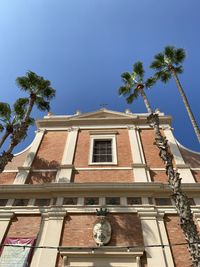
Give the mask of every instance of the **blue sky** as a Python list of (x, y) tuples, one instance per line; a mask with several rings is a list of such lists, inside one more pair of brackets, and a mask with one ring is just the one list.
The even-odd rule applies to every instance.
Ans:
[[(163, 50), (166, 45), (185, 48), (187, 55), (184, 65), (184, 72), (180, 78), (199, 126), (200, 124), (200, 109), (198, 103), (200, 97), (198, 64), (200, 60), (200, 35), (199, 31), (200, 19), (199, 13), (200, 5), (199, 0), (167, 0), (58, 0), (0, 0), (0, 101), (13, 103), (16, 98), (23, 95), (15, 85), (16, 76), (23, 76), (27, 70), (31, 70), (51, 81), (57, 92), (56, 98), (52, 102), (52, 110), (54, 114), (73, 114), (78, 109), (84, 112), (93, 111), (99, 109), (102, 103), (106, 103), (108, 109), (123, 111), (128, 107), (134, 112), (145, 112), (145, 108), (141, 98), (131, 105), (127, 105), (124, 98), (118, 96), (117, 90), (121, 84), (120, 76), (122, 72), (131, 70), (132, 64), (139, 60), (143, 61), (147, 76), (152, 75), (152, 71), (148, 68), (155, 54)], [(175, 84), (172, 80), (167, 86), (159, 83), (147, 92), (149, 100), (154, 108), (159, 107), (161, 111), (173, 116), (173, 124), (175, 136), (179, 142), (193, 150), (200, 151), (199, 146)], [(25, 142), (17, 148), (17, 152), (30, 144), (34, 136), (34, 129), (29, 130), (29, 136)], [(34, 111), (35, 118), (40, 118), (45, 114)]]

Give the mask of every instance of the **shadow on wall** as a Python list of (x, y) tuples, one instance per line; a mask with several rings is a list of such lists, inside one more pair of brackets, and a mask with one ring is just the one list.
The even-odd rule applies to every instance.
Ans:
[(36, 156), (33, 162), (32, 167), (35, 169), (54, 169), (58, 168), (59, 164), (60, 166), (59, 162), (54, 160), (50, 161), (47, 160), (43, 158), (41, 158), (37, 156)]
[(117, 245), (126, 246), (141, 246), (141, 248), (144, 244), (143, 242), (142, 229), (140, 221), (136, 214), (117, 214), (113, 215), (109, 213), (107, 217), (110, 222), (112, 227), (112, 236), (109, 245), (113, 246)]
[[(57, 169), (60, 164), (56, 161), (48, 161), (44, 159), (37, 156), (36, 157), (32, 165), (31, 171), (27, 180), (27, 184), (36, 184), (51, 183), (55, 181), (57, 171), (49, 171), (47, 170)], [(30, 153), (29, 158), (31, 159), (33, 155), (30, 155), (33, 153)], [(35, 170), (45, 170), (36, 172)]]

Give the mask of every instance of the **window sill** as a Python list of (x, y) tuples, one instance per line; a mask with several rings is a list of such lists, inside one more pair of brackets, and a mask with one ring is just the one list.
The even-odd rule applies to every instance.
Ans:
[(93, 163), (89, 163), (88, 165), (90, 166), (103, 165), (103, 166), (108, 165), (109, 166), (110, 165), (114, 166), (112, 165), (117, 165), (117, 163), (113, 162), (97, 162)]

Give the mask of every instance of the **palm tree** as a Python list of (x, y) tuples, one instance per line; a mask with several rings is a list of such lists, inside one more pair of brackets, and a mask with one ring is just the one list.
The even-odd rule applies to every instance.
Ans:
[(26, 106), (28, 103), (28, 98), (20, 98), (18, 99), (17, 99), (13, 106), (13, 111), (11, 108), (9, 104), (4, 102), (0, 102), (0, 132), (4, 132), (0, 140), (0, 149), (6, 140), (13, 132), (19, 124), (21, 119), (23, 118), (26, 107)]
[(156, 70), (155, 77), (157, 80), (161, 80), (162, 82), (167, 83), (171, 77), (173, 77), (175, 81), (181, 96), (186, 109), (197, 137), (199, 142), (200, 142), (200, 132), (192, 111), (184, 91), (182, 86), (178, 77), (178, 74), (180, 74), (183, 72), (183, 68), (181, 64), (184, 60), (186, 55), (184, 49), (180, 48), (176, 49), (175, 47), (171, 46), (166, 46), (163, 52), (156, 54), (152, 63), (150, 67)]
[(145, 81), (144, 80), (144, 71), (142, 62), (138, 61), (133, 66), (133, 70), (131, 73), (127, 72), (124, 72), (121, 76), (124, 83), (124, 86), (119, 87), (119, 95), (127, 96), (126, 99), (127, 103), (131, 103), (140, 95), (141, 95), (144, 101), (144, 103), (147, 109), (148, 113), (152, 113), (152, 109), (144, 91), (144, 88), (148, 88), (152, 86), (155, 82), (155, 78), (150, 78)]
[[(28, 71), (26, 76), (16, 78), (16, 81), (21, 90), (26, 92), (30, 96), (27, 98), (19, 99), (15, 102), (14, 107), (14, 113), (11, 112), (11, 109), (8, 105), (6, 109), (6, 104), (2, 105), (4, 108), (4, 113), (1, 114), (6, 116), (4, 121), (5, 125), (11, 125), (11, 130), (7, 132), (7, 127), (3, 139), (2, 144), (9, 135), (11, 135), (11, 138), (9, 146), (7, 150), (2, 152), (0, 156), (0, 173), (3, 171), (7, 163), (12, 160), (13, 156), (12, 152), (15, 147), (26, 137), (28, 128), (30, 124), (34, 121), (30, 116), (32, 110), (34, 105), (40, 110), (45, 111), (45, 110), (49, 111), (50, 107), (50, 101), (55, 95), (55, 90), (51, 86), (50, 80), (47, 80), (31, 71)], [(1, 128), (2, 130), (6, 127), (1, 124)], [(14, 114), (12, 121), (10, 116)]]
[(159, 150), (159, 156), (164, 161), (166, 173), (168, 177), (168, 182), (172, 192), (172, 197), (174, 201), (177, 212), (180, 218), (180, 224), (185, 236), (185, 238), (188, 243), (189, 250), (192, 260), (194, 267), (200, 267), (200, 250), (199, 248), (200, 240), (196, 225), (195, 225), (189, 201), (187, 195), (182, 191), (181, 186), (181, 178), (179, 173), (174, 170), (173, 161), (173, 156), (170, 151), (170, 148), (166, 139), (161, 133), (160, 128), (160, 124), (159, 117), (158, 113), (153, 113), (148, 100), (144, 93), (143, 88), (152, 86), (155, 82), (155, 78), (150, 78), (143, 82), (144, 74), (143, 66), (141, 62), (137, 62), (137, 63), (133, 65), (133, 72), (131, 73), (126, 72), (121, 75), (123, 81), (125, 85), (119, 88), (119, 94), (125, 96), (127, 103), (132, 103), (134, 99), (136, 99), (139, 94), (143, 97), (147, 110), (150, 114), (148, 118), (149, 125), (154, 128), (155, 134), (155, 143)]

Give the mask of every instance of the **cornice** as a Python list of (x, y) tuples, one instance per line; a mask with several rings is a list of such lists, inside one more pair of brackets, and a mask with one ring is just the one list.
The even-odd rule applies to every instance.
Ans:
[[(13, 193), (13, 194), (20, 193), (56, 193), (65, 192), (63, 193), (70, 192), (75, 193), (94, 192), (110, 192), (114, 193), (123, 192), (141, 192), (145, 193), (148, 192), (149, 194), (154, 193), (170, 193), (170, 189), (167, 184), (157, 183), (140, 183), (137, 182), (133, 183), (122, 183), (118, 184), (110, 183), (86, 183), (82, 184), (66, 183), (57, 183), (45, 184), (39, 185), (41, 184), (32, 185), (24, 184), (0, 185), (0, 191), (2, 194)], [(200, 184), (194, 183), (185, 183), (181, 185), (184, 192), (200, 192)]]
[[(46, 128), (65, 127), (78, 126), (89, 125), (87, 126), (96, 125), (125, 125), (129, 124), (140, 125), (146, 125), (147, 123), (147, 115), (133, 115), (130, 117), (131, 116), (125, 117), (127, 116), (121, 117), (117, 117), (97, 118), (82, 118), (70, 117), (72, 118), (64, 117), (52, 117), (36, 120), (36, 124), (38, 128)], [(172, 120), (171, 116), (160, 116), (160, 124), (167, 124), (171, 125)]]

